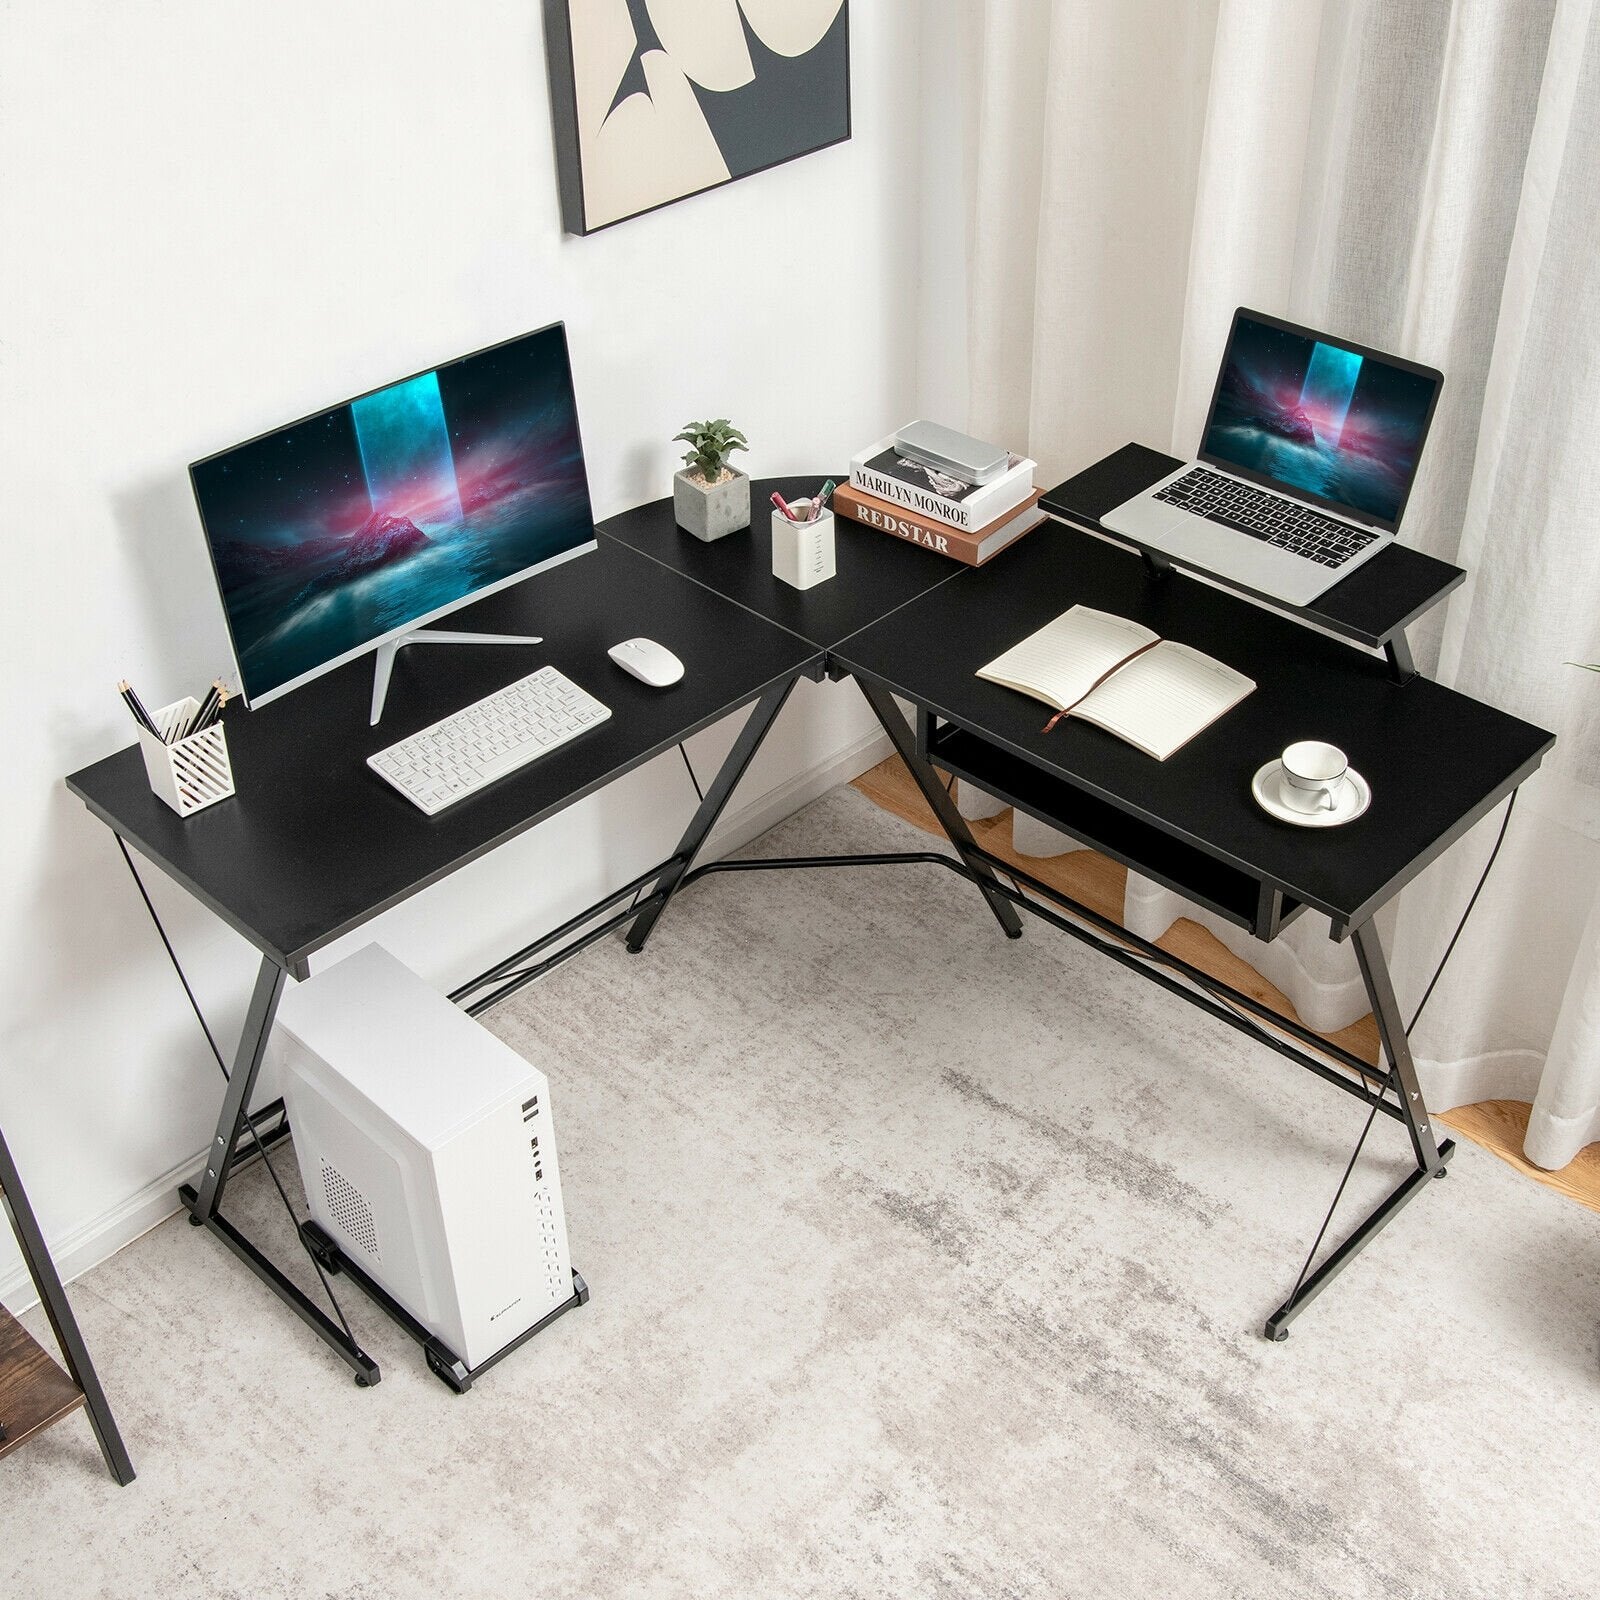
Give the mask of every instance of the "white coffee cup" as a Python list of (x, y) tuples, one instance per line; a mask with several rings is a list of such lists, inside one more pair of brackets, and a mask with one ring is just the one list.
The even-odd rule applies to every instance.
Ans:
[(1280, 759), (1282, 775), (1280, 795), (1284, 803), (1295, 810), (1308, 813), (1336, 809), (1344, 795), (1347, 781), (1348, 763), (1344, 752), (1334, 745), (1321, 741), (1307, 740), (1293, 743), (1284, 750)]

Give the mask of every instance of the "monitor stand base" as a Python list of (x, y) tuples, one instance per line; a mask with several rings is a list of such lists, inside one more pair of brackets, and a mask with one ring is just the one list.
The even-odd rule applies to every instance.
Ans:
[(413, 644), (500, 645), (526, 645), (543, 643), (541, 637), (433, 630), (420, 630), (405, 634), (380, 646), (375, 656), (373, 693), (371, 706), (370, 725), (375, 726), (379, 723), (384, 707), (394, 660), (400, 649)]

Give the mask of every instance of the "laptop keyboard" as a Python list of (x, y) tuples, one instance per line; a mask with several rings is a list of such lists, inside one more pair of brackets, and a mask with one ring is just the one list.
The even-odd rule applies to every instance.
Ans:
[(1375, 533), (1326, 516), (1283, 497), (1198, 466), (1160, 491), (1154, 498), (1334, 569), (1361, 552), (1378, 537)]

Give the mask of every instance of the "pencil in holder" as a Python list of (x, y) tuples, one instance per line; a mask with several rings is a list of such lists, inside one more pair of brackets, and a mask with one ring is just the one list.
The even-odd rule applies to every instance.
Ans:
[[(216, 722), (194, 734), (167, 744), (141, 726), (137, 732), (152, 791), (184, 818), (235, 793), (223, 726)], [(186, 725), (200, 709), (199, 702), (189, 696), (154, 713), (152, 718), (164, 736)]]
[(777, 509), (772, 512), (772, 568), (774, 577), (800, 590), (808, 589), (835, 576), (836, 565), (833, 511), (826, 509), (811, 517), (812, 501), (798, 499), (790, 508), (799, 515), (792, 517)]

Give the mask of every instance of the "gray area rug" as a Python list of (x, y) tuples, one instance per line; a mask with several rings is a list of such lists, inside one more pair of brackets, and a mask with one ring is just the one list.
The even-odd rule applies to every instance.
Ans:
[[(141, 1477), (126, 1491), (110, 1485), (82, 1421), (66, 1422), (0, 1465), (0, 1591), (21, 1596), (942, 1596), (1586, 1596), (1596, 1593), (1600, 1220), (1464, 1144), (1453, 1166), (1297, 1324), (1287, 1344), (1265, 1344), (1258, 1328), (1292, 1283), (1366, 1111), (1275, 1056), (1036, 922), (1009, 943), (969, 886), (931, 866), (716, 877), (684, 893), (639, 958), (609, 940), (498, 1009), (492, 1026), (550, 1074), (574, 1255), (594, 1297), (457, 1399), (353, 1288), (345, 1305), (385, 1379), (366, 1393), (219, 1246), (174, 1220), (80, 1281), (74, 1295)], [(844, 788), (761, 840), (763, 853), (926, 847), (925, 837)], [(1400, 1131), (1382, 1122), (1346, 1203), (1368, 1205), (1406, 1166)], [(287, 1252), (287, 1226), (258, 1166), (240, 1176), (231, 1206)]]

